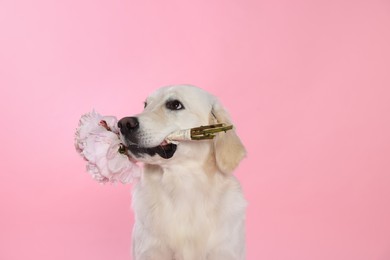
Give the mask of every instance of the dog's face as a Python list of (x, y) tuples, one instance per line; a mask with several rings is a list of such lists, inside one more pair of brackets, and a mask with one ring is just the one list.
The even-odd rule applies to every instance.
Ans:
[[(206, 125), (217, 123), (230, 123), (228, 116), (219, 104), (215, 97), (203, 90), (192, 86), (184, 86), (172, 86), (161, 88), (155, 92), (146, 99), (144, 111), (136, 116), (123, 118), (118, 123), (121, 133), (121, 138), (127, 147), (132, 156), (140, 161), (151, 164), (166, 164), (173, 161), (194, 160), (200, 160), (211, 153), (213, 153), (216, 146), (216, 142), (211, 140), (199, 141), (184, 141), (178, 144), (167, 143), (165, 139), (167, 136), (176, 131)], [(235, 146), (241, 149), (239, 161), (245, 153), (245, 151), (237, 136), (233, 133), (236, 138)]]

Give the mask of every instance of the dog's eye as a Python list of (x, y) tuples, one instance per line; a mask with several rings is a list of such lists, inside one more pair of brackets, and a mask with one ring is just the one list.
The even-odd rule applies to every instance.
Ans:
[(148, 107), (147, 106), (147, 102), (145, 100), (144, 104), (144, 108)]
[(184, 107), (182, 103), (180, 101), (176, 100), (172, 100), (172, 101), (165, 102), (167, 103), (165, 104), (167, 109), (174, 110), (179, 110), (184, 109)]

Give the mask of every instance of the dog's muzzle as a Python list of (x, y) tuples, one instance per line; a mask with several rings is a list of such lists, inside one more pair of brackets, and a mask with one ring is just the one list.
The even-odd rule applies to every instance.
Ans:
[(177, 145), (172, 143), (168, 143), (164, 141), (158, 146), (149, 148), (145, 147), (141, 147), (137, 144), (139, 143), (138, 137), (139, 123), (138, 118), (134, 117), (126, 117), (119, 120), (117, 127), (121, 130), (120, 131), (126, 142), (126, 146), (129, 151), (134, 155), (138, 157), (142, 156), (143, 154), (147, 154), (153, 156), (157, 154), (163, 158), (168, 159), (172, 157), (176, 151)]

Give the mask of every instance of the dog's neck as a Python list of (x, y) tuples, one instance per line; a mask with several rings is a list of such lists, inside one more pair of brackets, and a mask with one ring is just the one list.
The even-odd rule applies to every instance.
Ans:
[(165, 189), (169, 192), (173, 190), (179, 192), (182, 188), (183, 192), (195, 189), (199, 192), (207, 191), (207, 189), (212, 188), (206, 186), (215, 182), (212, 180), (216, 178), (221, 174), (216, 164), (214, 152), (212, 144), (205, 149), (198, 149), (202, 152), (193, 156), (185, 156), (178, 158), (171, 162), (157, 165), (155, 164), (145, 164), (142, 180), (147, 182), (151, 181)]
[(155, 190), (160, 190), (161, 194), (165, 194), (165, 198), (173, 203), (177, 206), (184, 208), (189, 207), (188, 210), (191, 211), (192, 204), (201, 202), (215, 196), (214, 194), (220, 182), (217, 174), (212, 174), (206, 173), (201, 165), (193, 163), (195, 164), (179, 165), (181, 164), (164, 167), (153, 165), (145, 165), (145, 167), (141, 182), (144, 182), (145, 186), (151, 187)]
[(215, 187), (224, 182), (224, 175), (219, 170), (216, 163), (213, 142), (198, 142), (200, 143), (182, 144), (181, 149), (172, 159), (165, 161), (160, 161), (156, 164), (145, 164), (141, 182), (152, 184), (155, 188), (159, 189), (169, 197), (172, 197), (176, 199), (181, 198), (188, 203), (192, 201), (197, 201), (196, 196), (202, 196), (206, 198), (212, 194)]
[(165, 176), (169, 176), (171, 175), (179, 178), (183, 178), (187, 176), (189, 178), (197, 178), (205, 176), (211, 177), (219, 172), (218, 168), (216, 164), (215, 158), (213, 153), (210, 153), (210, 156), (206, 156), (203, 161), (193, 160), (187, 160), (184, 162), (180, 162), (173, 164), (156, 165), (154, 164), (144, 164), (144, 175), (151, 175), (158, 176), (158, 178), (162, 178)]

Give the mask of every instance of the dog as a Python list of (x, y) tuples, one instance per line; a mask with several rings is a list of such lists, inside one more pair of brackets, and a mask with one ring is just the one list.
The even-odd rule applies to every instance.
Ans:
[(231, 124), (231, 118), (216, 97), (197, 87), (188, 85), (175, 85), (158, 89), (146, 99), (144, 111), (136, 116), (122, 118), (118, 123), (121, 139), (127, 148), (130, 156), (143, 163), (144, 167), (140, 181), (133, 188), (132, 204), (135, 215), (135, 222), (132, 235), (134, 260), (245, 260), (245, 214), (247, 203), (244, 197), (239, 183), (232, 173), (246, 154), (245, 148), (234, 130), (220, 133), (212, 140), (184, 141), (175, 144), (165, 141), (168, 135), (178, 130), (219, 123)]

